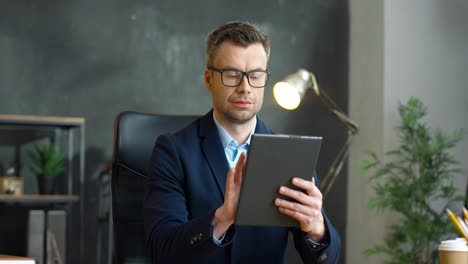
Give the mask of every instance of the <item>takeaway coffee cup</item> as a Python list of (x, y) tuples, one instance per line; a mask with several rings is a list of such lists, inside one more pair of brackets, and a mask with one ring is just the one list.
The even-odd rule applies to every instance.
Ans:
[(440, 264), (468, 264), (468, 246), (467, 241), (463, 238), (456, 238), (458, 239), (441, 241), (438, 248), (440, 260)]

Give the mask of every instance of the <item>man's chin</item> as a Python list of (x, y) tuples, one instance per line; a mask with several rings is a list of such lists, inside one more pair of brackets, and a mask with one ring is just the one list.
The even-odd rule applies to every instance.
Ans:
[(254, 118), (255, 118), (256, 114), (257, 113), (245, 113), (247, 114), (235, 115), (230, 115), (229, 118), (230, 121), (237, 124), (244, 124), (250, 121)]

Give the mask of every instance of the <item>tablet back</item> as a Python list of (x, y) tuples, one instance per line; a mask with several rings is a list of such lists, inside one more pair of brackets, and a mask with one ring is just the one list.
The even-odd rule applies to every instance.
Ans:
[(279, 212), (277, 207), (274, 203), (274, 199), (278, 197), (285, 199), (289, 199), (279, 194), (278, 190), (280, 186), (285, 186), (296, 189), (291, 183), (292, 177), (298, 177), (309, 180), (312, 179), (319, 153), (322, 139), (321, 137), (315, 137), (288, 135), (253, 134), (251, 140), (248, 152), (244, 178), (242, 185), (235, 224), (239, 225), (260, 226), (279, 226), (298, 227), (298, 222), (294, 219)]

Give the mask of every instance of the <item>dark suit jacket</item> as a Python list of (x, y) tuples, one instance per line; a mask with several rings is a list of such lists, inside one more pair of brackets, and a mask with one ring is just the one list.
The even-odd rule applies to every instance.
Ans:
[[(339, 236), (326, 217), (325, 218), (331, 245), (319, 251), (313, 250), (306, 240), (305, 234), (296, 228), (231, 226), (226, 233), (222, 246), (217, 246), (213, 241), (212, 221), (215, 210), (223, 204), (227, 173), (229, 168), (218, 132), (213, 119), (213, 112), (210, 112), (175, 134), (162, 135), (156, 141), (151, 159), (149, 172), (150, 178), (146, 191), (144, 203), (144, 219), (148, 250), (153, 263), (284, 263), (289, 230), (293, 233), (295, 246), (305, 263), (337, 263), (341, 246)], [(274, 133), (261, 120), (257, 119), (256, 133)]]

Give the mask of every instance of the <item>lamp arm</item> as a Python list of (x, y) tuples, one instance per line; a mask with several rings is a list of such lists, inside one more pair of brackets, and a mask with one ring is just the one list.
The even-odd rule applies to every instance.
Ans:
[(344, 123), (352, 134), (356, 134), (357, 133), (359, 129), (357, 124), (347, 116), (344, 113), (328, 95), (325, 91), (320, 88), (317, 89), (319, 89), (319, 93), (318, 95), (322, 101), (327, 107), (329, 111), (333, 113), (342, 123)]
[(359, 129), (358, 125), (352, 120), (347, 116), (344, 113), (336, 103), (329, 97), (327, 93), (318, 86), (315, 76), (312, 72), (307, 71), (310, 77), (310, 82), (309, 84), (316, 95), (318, 96), (328, 109), (331, 112), (344, 124), (345, 124), (348, 130), (348, 135), (347, 139), (345, 143), (340, 150), (335, 159), (332, 163), (327, 173), (320, 182), (319, 187), (322, 193), (324, 199), (328, 193), (333, 185), (337, 177), (340, 172), (349, 153), (353, 135), (357, 133)]
[(349, 151), (353, 135), (354, 134), (350, 132), (349, 134), (348, 132), (348, 137), (346, 142), (340, 150), (335, 159), (332, 163), (326, 175), (322, 179), (319, 184), (319, 189), (321, 190), (323, 198), (324, 199), (327, 195), (334, 183), (343, 166), (346, 159), (349, 153)]
[(343, 123), (347, 126), (348, 130), (353, 134), (357, 133), (359, 129), (357, 123), (352, 120), (347, 116), (344, 113), (340, 108), (328, 95), (324, 90), (319, 87), (314, 74), (311, 72), (307, 71), (310, 77), (310, 85), (315, 94), (318, 96), (328, 109), (331, 112)]

